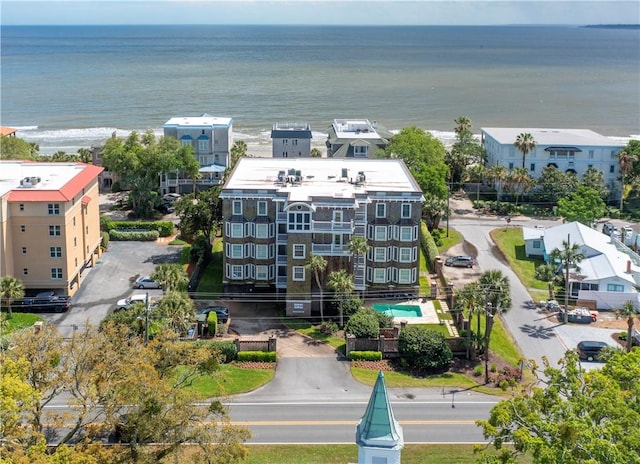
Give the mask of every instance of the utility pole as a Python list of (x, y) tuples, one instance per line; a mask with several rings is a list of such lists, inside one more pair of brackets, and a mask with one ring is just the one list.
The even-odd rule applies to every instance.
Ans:
[(489, 339), (493, 323), (492, 304), (487, 302), (487, 306), (485, 310), (486, 315), (485, 338), (485, 384), (489, 384)]
[(144, 339), (144, 343), (145, 347), (148, 343), (149, 339), (148, 333), (149, 319), (149, 295), (147, 291), (146, 295), (145, 304), (145, 326)]

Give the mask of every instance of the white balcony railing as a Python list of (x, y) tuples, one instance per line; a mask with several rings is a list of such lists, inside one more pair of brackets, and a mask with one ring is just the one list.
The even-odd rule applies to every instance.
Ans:
[(323, 232), (346, 233), (352, 233), (353, 231), (354, 225), (352, 221), (343, 222), (335, 221), (312, 221), (312, 228), (313, 232)]
[(326, 244), (312, 244), (312, 253), (316, 255), (344, 256), (349, 255), (348, 247), (346, 245)]

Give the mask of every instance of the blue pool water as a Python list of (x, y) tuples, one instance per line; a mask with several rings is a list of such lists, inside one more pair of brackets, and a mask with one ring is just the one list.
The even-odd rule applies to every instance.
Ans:
[(407, 318), (422, 317), (422, 313), (420, 307), (416, 305), (400, 305), (378, 304), (373, 304), (372, 306), (374, 310), (378, 312), (382, 312), (392, 317)]

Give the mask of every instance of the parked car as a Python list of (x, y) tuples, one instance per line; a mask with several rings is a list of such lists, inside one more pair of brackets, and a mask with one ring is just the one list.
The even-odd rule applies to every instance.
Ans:
[(157, 282), (153, 280), (150, 276), (141, 276), (133, 283), (133, 288), (140, 289), (160, 289), (161, 285)]
[(116, 305), (116, 311), (120, 311), (125, 310), (131, 308), (134, 304), (138, 303), (147, 304), (147, 294), (134, 294), (127, 298), (119, 300)]
[(610, 235), (614, 228), (614, 226), (613, 224), (609, 222), (605, 222), (603, 225), (602, 229), (602, 233), (607, 234), (605, 235)]
[(54, 291), (47, 291), (39, 293), (33, 297), (27, 297), (17, 301), (12, 302), (11, 306), (12, 311), (21, 312), (53, 312), (58, 313), (65, 312), (71, 307), (71, 297), (64, 295), (56, 295)]
[(445, 265), (455, 267), (464, 267), (471, 268), (474, 263), (474, 259), (468, 256), (456, 256), (454, 257), (450, 257), (445, 260)]
[(167, 203), (171, 204), (181, 197), (181, 195), (177, 193), (169, 193), (164, 195), (163, 194), (162, 199), (163, 203)]
[(577, 346), (578, 353), (581, 360), (592, 361), (598, 361), (601, 350), (607, 346), (608, 346), (605, 342), (595, 341), (580, 341)]
[(172, 204), (168, 203), (163, 203), (156, 207), (156, 210), (163, 214), (170, 214), (176, 211)]
[(212, 311), (216, 312), (219, 323), (227, 323), (229, 316), (229, 311), (227, 307), (221, 306), (210, 306), (198, 310), (196, 313), (196, 320), (199, 322), (206, 322), (209, 314)]

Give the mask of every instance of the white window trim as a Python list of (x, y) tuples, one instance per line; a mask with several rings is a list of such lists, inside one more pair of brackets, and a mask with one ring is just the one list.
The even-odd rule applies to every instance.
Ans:
[(376, 283), (386, 283), (387, 281), (386, 269), (384, 268), (374, 268), (373, 271), (373, 282)]
[[(412, 274), (411, 269), (398, 269), (398, 276), (397, 280), (399, 284), (412, 284), (411, 275)], [(404, 274), (406, 274), (406, 278), (401, 277)]]
[[(414, 261), (412, 259), (413, 251), (411, 247), (400, 247), (399, 250), (398, 261), (402, 263), (406, 263)], [(403, 252), (405, 255), (407, 256), (403, 256)]]
[(293, 255), (293, 258), (298, 259), (305, 259), (306, 255), (306, 245), (302, 244), (294, 244), (293, 247), (292, 251)]
[[(411, 218), (412, 207), (411, 203), (402, 203), (401, 206), (401, 218), (405, 219), (410, 218)], [(405, 215), (405, 210), (404, 212), (405, 207), (408, 208), (408, 213), (409, 214)]]
[(374, 247), (374, 262), (386, 262), (387, 260), (387, 248), (385, 247)]
[(242, 205), (242, 201), (240, 200), (233, 200), (232, 205), (232, 215), (242, 215), (242, 209), (243, 211)]
[[(399, 240), (403, 242), (408, 242), (413, 240), (413, 231), (411, 226), (402, 226), (400, 227), (399, 236)], [(405, 232), (408, 232), (407, 236), (405, 236)]]
[[(255, 258), (258, 259), (268, 259), (269, 257), (269, 245), (263, 244), (256, 244), (255, 247)], [(262, 252), (258, 250), (263, 250), (263, 252)]]
[[(267, 202), (265, 201), (258, 201), (257, 204), (256, 215), (259, 216), (266, 216), (267, 214)], [(261, 213), (261, 209), (263, 210)]]
[(269, 266), (265, 265), (256, 265), (255, 268), (255, 279), (258, 280), (268, 280), (269, 278)]
[[(303, 266), (292, 266), (292, 280), (295, 281), (305, 281), (305, 267)], [(297, 274), (301, 272), (301, 276), (297, 275)]]
[[(381, 202), (377, 202), (375, 206), (375, 217), (378, 218), (386, 218), (386, 203)], [(382, 210), (382, 214), (380, 214), (379, 209), (380, 207)]]
[[(386, 226), (374, 226), (374, 240), (377, 241), (386, 241), (388, 236), (388, 231)], [(379, 232), (381, 232), (384, 231), (383, 233), (379, 234)]]

